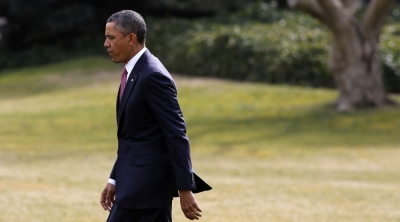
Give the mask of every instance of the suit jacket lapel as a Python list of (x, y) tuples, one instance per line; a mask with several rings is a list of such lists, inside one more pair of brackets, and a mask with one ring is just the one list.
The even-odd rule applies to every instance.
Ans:
[(138, 76), (138, 72), (140, 71), (147, 60), (148, 55), (149, 53), (147, 49), (144, 54), (140, 57), (138, 61), (135, 65), (128, 78), (127, 83), (124, 90), (122, 98), (120, 103), (118, 103), (118, 97), (117, 100), (117, 105), (118, 115), (117, 114), (118, 127), (126, 103), (136, 81)]

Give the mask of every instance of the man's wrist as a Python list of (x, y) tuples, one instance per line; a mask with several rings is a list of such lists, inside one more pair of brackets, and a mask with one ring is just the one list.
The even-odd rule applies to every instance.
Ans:
[(114, 179), (109, 178), (108, 180), (108, 184), (109, 183), (115, 186), (116, 182)]

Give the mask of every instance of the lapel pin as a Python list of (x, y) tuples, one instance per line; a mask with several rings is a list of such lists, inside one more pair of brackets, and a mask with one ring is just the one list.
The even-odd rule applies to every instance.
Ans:
[(133, 79), (130, 80), (133, 82)]

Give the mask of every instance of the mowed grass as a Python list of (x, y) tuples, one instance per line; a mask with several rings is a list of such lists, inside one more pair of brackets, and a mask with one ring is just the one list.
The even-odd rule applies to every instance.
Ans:
[[(368, 110), (342, 114), (335, 112), (330, 105), (338, 94), (333, 90), (302, 88), (298, 87), (243, 83), (204, 78), (191, 78), (174, 74), (178, 87), (179, 100), (188, 126), (188, 134), (191, 140), (193, 164), (197, 173), (213, 186), (215, 190), (195, 195), (204, 213), (203, 221), (219, 222), (238, 221), (300, 221), (309, 222), (338, 221), (365, 222), (400, 221), (400, 108), (395, 107), (376, 110)], [(116, 155), (116, 144), (115, 102), (121, 67), (104, 58), (89, 58), (43, 67), (8, 71), (0, 74), (0, 200), (3, 204), (0, 221), (55, 221), (59, 222), (84, 221), (105, 221), (108, 214), (102, 210), (99, 204), (99, 195), (106, 182)], [(186, 221), (180, 212), (178, 200), (174, 200), (173, 221)], [(400, 96), (393, 96), (394, 100), (400, 101)]]

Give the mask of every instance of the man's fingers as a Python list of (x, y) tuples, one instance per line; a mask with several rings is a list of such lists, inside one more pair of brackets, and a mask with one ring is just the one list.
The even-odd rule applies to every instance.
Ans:
[(107, 190), (106, 200), (107, 210), (110, 211), (111, 211), (112, 206), (113, 206), (115, 194), (112, 190)]
[(105, 203), (106, 207), (106, 208), (109, 212), (111, 209), (112, 204), (111, 206), (111, 200), (110, 202), (111, 196), (110, 191), (107, 191)]
[(107, 205), (109, 203), (110, 193), (107, 189), (106, 191), (105, 202)]
[(110, 184), (107, 184), (103, 191), (101, 195), (100, 202), (100, 203), (104, 210), (112, 211), (111, 210), (112, 206), (113, 206), (115, 195), (115, 186)]
[(200, 212), (187, 212), (189, 213), (185, 213), (185, 215), (188, 219), (193, 220), (199, 220), (201, 216)]
[(191, 217), (193, 216), (189, 214), (191, 213), (185, 213), (185, 217), (191, 220), (193, 220), (195, 219)]
[(105, 203), (104, 202), (100, 202), (101, 205), (104, 210), (106, 210)]
[(202, 211), (198, 206), (196, 202), (193, 203), (187, 205), (189, 206), (187, 206), (182, 208), (183, 211), (186, 212), (190, 213), (193, 212), (197, 211), (202, 212)]
[(196, 202), (194, 203), (193, 204), (191, 208), (193, 211), (194, 212), (202, 212), (202, 211), (199, 206), (198, 206)]
[(107, 210), (106, 203), (105, 205), (106, 195), (106, 190), (105, 188), (101, 194), (100, 203), (103, 209), (106, 210)]
[(112, 205), (113, 204), (115, 199), (115, 193), (114, 192), (110, 192), (110, 194), (109, 198), (110, 196), (109, 201)]
[(202, 215), (202, 211), (199, 206), (198, 206), (195, 198), (192, 192), (190, 190), (188, 191), (179, 191), (180, 198), (181, 208), (186, 218), (190, 219), (191, 220), (199, 220)]
[(202, 216), (201, 211), (201, 209), (200, 208), (196, 206), (195, 210), (192, 211), (192, 214), (194, 219), (198, 219)]
[(203, 211), (197, 206), (194, 206), (190, 208), (185, 210), (184, 213), (187, 218), (191, 220), (199, 220), (202, 216), (201, 212)]
[(191, 205), (188, 211), (189, 213), (193, 213), (193, 214), (197, 215), (197, 213), (201, 215), (202, 209), (201, 211), (200, 207), (198, 207), (197, 203), (193, 203), (192, 207)]

